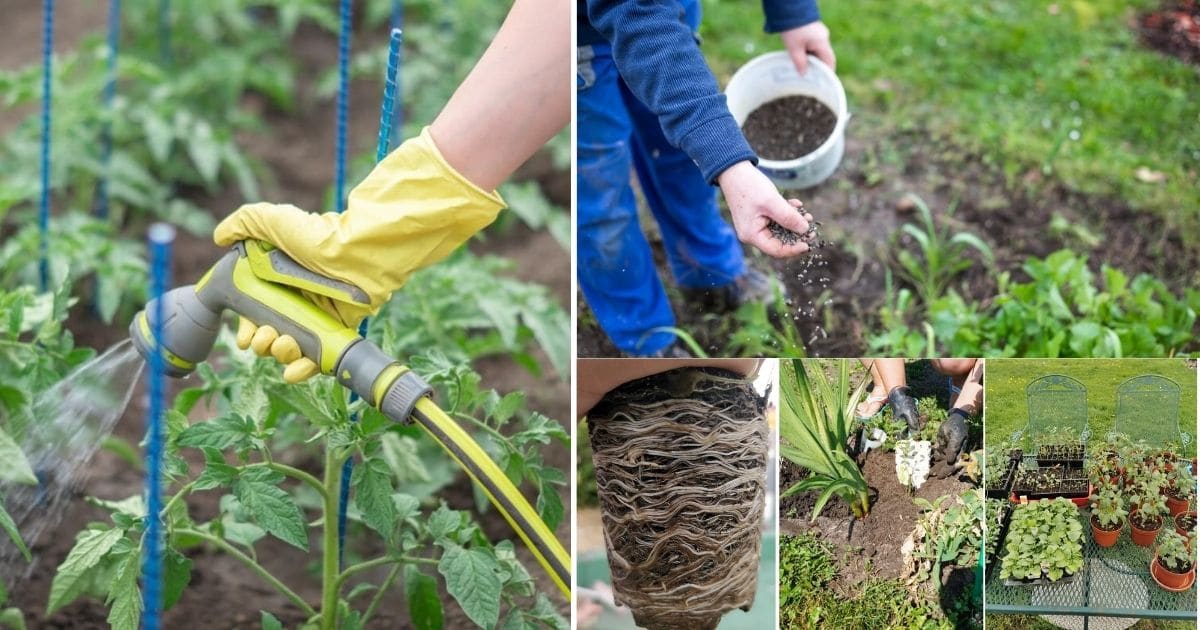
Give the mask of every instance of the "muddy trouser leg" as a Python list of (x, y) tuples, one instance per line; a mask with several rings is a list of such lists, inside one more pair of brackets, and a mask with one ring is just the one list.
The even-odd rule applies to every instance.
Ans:
[(577, 173), (578, 266), (579, 284), (589, 305), (600, 325), (621, 351), (632, 354), (650, 355), (674, 342), (671, 333), (646, 333), (655, 327), (674, 327), (675, 321), (667, 295), (655, 267), (650, 247), (638, 223), (636, 202), (630, 182), (632, 125), (620, 96), (617, 72), (607, 45), (580, 47), (577, 75), (578, 108)]
[(631, 382), (609, 393), (590, 413), (588, 423), (602, 518), (616, 602), (630, 607), (638, 624), (648, 628), (684, 628), (692, 630), (715, 627), (724, 613), (736, 608), (748, 610), (753, 602), (761, 553), (761, 534), (765, 495), (768, 429), (763, 413), (763, 402), (748, 381), (724, 370), (684, 368)]

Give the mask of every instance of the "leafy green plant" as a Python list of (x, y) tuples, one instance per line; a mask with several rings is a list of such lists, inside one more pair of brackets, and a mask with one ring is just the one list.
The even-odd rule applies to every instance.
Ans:
[(1131, 279), (1118, 269), (1103, 264), (1098, 279), (1088, 266), (1086, 256), (1062, 249), (1043, 259), (1030, 258), (1021, 269), (1029, 281), (1017, 281), (1010, 272), (1000, 273), (995, 297), (981, 303), (969, 302), (952, 290), (917, 308), (903, 290), (879, 311), (883, 331), (867, 339), (871, 352), (879, 354), (982, 356), (1072, 357), (1169, 356), (1197, 348), (1195, 327), (1200, 304), (1200, 290), (1189, 289), (1180, 297), (1172, 293), (1164, 282), (1144, 273)]
[[(945, 226), (939, 228), (935, 223), (932, 212), (926, 203), (916, 195), (908, 195), (915, 207), (920, 224), (906, 223), (901, 228), (900, 234), (909, 237), (916, 246), (917, 255), (898, 239), (893, 239), (892, 246), (895, 253), (896, 268), (901, 277), (912, 285), (921, 301), (927, 305), (943, 295), (952, 280), (975, 263), (969, 254), (973, 251), (978, 254), (989, 268), (994, 265), (994, 256), (989, 246), (976, 235), (965, 231), (953, 232), (952, 228)], [(947, 209), (947, 219), (953, 216), (956, 202)]]
[(858, 518), (865, 517), (870, 510), (867, 484), (861, 472), (846, 450), (855, 408), (867, 386), (866, 379), (851, 390), (849, 361), (844, 359), (837, 361), (838, 377), (834, 384), (818, 364), (796, 359), (781, 362), (780, 431), (780, 454), (812, 474), (785, 491), (782, 496), (813, 490), (820, 493), (812, 511), (812, 520), (819, 516), (827, 502), (835, 495), (843, 499)]
[[(509, 604), (507, 623), (541, 622), (566, 627), (545, 595), (536, 593), (533, 579), (516, 558), (512, 542), (490, 543), (467, 513), (441, 506), (425, 508), (432, 471), (424, 470), (416, 428), (398, 425), (358, 403), (348, 407), (342, 389), (331, 379), (322, 377), (300, 386), (284, 385), (274, 364), (233, 353), (231, 367), (219, 375), (206, 364), (200, 370), (203, 386), (182, 392), (167, 417), (165, 472), (170, 490), (162, 515), (167, 531), (166, 607), (175, 604), (190, 579), (192, 562), (182, 552), (196, 545), (210, 546), (233, 557), (305, 612), (311, 622), (324, 628), (364, 626), (375, 613), (385, 594), (402, 575), (408, 589), (410, 614), (442, 616), (433, 569), (443, 576), (446, 588), (472, 620), (483, 627), (493, 627), (501, 618), (501, 601)], [(137, 580), (146, 512), (140, 496), (119, 501), (94, 501), (111, 512), (111, 523), (94, 523), (78, 535), (75, 547), (60, 566), (51, 589), (49, 613), (88, 593), (110, 603), (109, 623), (118, 628), (135, 628), (140, 601)], [(256, 545), (269, 535), (307, 553), (314, 532), (321, 541), (321, 604), (314, 607), (258, 563)], [(478, 376), (463, 369), (435, 373), (431, 380), (439, 385), (456, 418), (486, 407), (486, 418), (473, 420), (478, 427), (495, 432), (522, 408), (523, 398), (477, 390)], [(508, 454), (501, 462), (511, 478), (536, 477), (543, 491), (566, 480), (559, 472), (545, 467), (523, 447), (568, 439), (560, 426), (533, 413), (506, 439)], [(354, 498), (350, 518), (378, 535), (379, 555), (339, 569), (336, 515), (342, 464), (349, 457), (358, 459), (351, 482)], [(277, 438), (295, 430), (304, 425), (307, 445), (323, 455), (322, 472), (315, 475), (287, 463)], [(196, 492), (223, 491), (220, 513), (208, 521), (195, 520), (188, 504)], [(186, 414), (204, 397), (221, 411), (215, 419), (189, 424)], [(563, 517), (556, 493), (553, 500), (539, 496), (541, 517), (553, 528)], [(389, 569), (383, 581), (365, 586), (358, 577), (379, 566)], [(205, 460), (202, 470), (192, 472), (183, 454), (191, 448)], [(219, 344), (231, 348), (230, 334), (224, 332)], [(354, 410), (363, 413), (360, 423), (349, 420)], [(374, 591), (369, 601), (356, 604), (357, 598)], [(312, 505), (317, 519), (304, 516)], [(431, 367), (437, 361), (427, 360), (418, 369)], [(456, 387), (450, 395), (444, 386), (452, 382)]]
[(1162, 526), (1163, 519), (1169, 512), (1165, 499), (1156, 485), (1142, 486), (1142, 492), (1134, 499), (1136, 507), (1129, 516), (1131, 523), (1143, 530), (1156, 530)]
[(934, 592), (940, 590), (943, 566), (973, 567), (977, 564), (980, 546), (984, 533), (985, 501), (981, 490), (972, 487), (957, 495), (944, 495), (931, 502), (920, 497), (912, 500), (922, 511), (914, 530), (901, 548), (909, 549), (908, 541), (912, 542), (909, 565), (905, 570), (908, 582), (913, 585), (923, 585)]
[(1163, 536), (1159, 538), (1156, 551), (1160, 563), (1166, 568), (1175, 573), (1186, 573), (1193, 568), (1195, 563), (1194, 556), (1189, 540), (1174, 531), (1169, 531)]
[(1011, 503), (1005, 499), (986, 499), (985, 553), (989, 556), (995, 553), (999, 544), (1000, 531), (1003, 524), (1003, 520), (1008, 511), (1012, 509)]
[(1045, 499), (1018, 506), (1014, 510), (1005, 544), (1005, 554), (1002, 560), (1001, 579), (1034, 580), (1045, 578), (1052, 582), (1074, 574), (1083, 567), (1082, 541), (1083, 529), (1077, 517), (1077, 507), (1067, 499), (1058, 498), (1053, 500)]
[(1196, 481), (1188, 469), (1180, 465), (1175, 465), (1168, 474), (1169, 484), (1166, 490), (1171, 497), (1178, 500), (1189, 501), (1194, 500), (1196, 489)]
[(762, 301), (751, 301), (740, 306), (734, 314), (736, 325), (729, 342), (729, 356), (773, 356), (791, 358), (801, 358), (807, 356), (805, 344), (800, 337), (799, 328), (794, 325), (793, 305), (784, 297), (782, 284), (774, 283), (774, 299), (769, 303)]
[(1128, 513), (1125, 507), (1125, 500), (1116, 489), (1109, 488), (1102, 491), (1095, 496), (1091, 506), (1093, 519), (1101, 529), (1110, 530), (1118, 528), (1123, 524)]

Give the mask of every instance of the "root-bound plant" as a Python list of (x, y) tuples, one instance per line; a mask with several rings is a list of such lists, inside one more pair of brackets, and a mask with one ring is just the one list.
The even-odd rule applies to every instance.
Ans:
[(1111, 488), (1102, 491), (1096, 497), (1092, 504), (1092, 511), (1091, 524), (1093, 537), (1099, 546), (1110, 547), (1114, 545), (1119, 537), (1127, 512), (1124, 499), (1116, 490)]
[(895, 461), (897, 479), (910, 493), (923, 485), (928, 476), (930, 468), (930, 455), (932, 446), (929, 441), (919, 440), (898, 440), (896, 444)]
[(870, 509), (867, 483), (856, 463), (847, 451), (849, 433), (854, 421), (854, 410), (866, 389), (867, 379), (851, 389), (849, 359), (837, 360), (838, 378), (834, 384), (818, 363), (798, 359), (780, 362), (781, 385), (779, 422), (781, 439), (780, 455), (809, 471), (810, 476), (785, 491), (782, 496), (786, 497), (800, 492), (817, 491), (819, 494), (810, 518), (815, 521), (831, 498), (837, 496), (847, 503), (856, 517), (865, 517)]
[(629, 607), (638, 625), (649, 628), (714, 629), (724, 613), (735, 608), (748, 610), (753, 603), (760, 561), (769, 431), (764, 415), (765, 399), (757, 394), (749, 381), (730, 372), (712, 368), (682, 368), (630, 382), (609, 393), (587, 415), (597, 489), (616, 602)]
[(1082, 542), (1083, 528), (1077, 517), (1077, 508), (1070, 500), (1060, 498), (1051, 500), (1045, 499), (1019, 506), (1014, 509), (1008, 534), (1005, 541), (1005, 552), (1001, 567), (1001, 578), (1029, 582), (1045, 579), (1054, 582), (1077, 573), (1083, 566)]

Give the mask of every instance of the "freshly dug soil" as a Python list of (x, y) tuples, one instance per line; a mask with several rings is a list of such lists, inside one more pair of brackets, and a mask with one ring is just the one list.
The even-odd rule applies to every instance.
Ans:
[(608, 394), (589, 414), (588, 424), (603, 525), (616, 602), (629, 607), (638, 625), (654, 630), (673, 628), (692, 630), (715, 628), (724, 613), (737, 607), (748, 611), (754, 600), (761, 549), (761, 527), (765, 496), (768, 429), (764, 415), (764, 403), (747, 380), (723, 369), (681, 368), (628, 383)]
[[(901, 543), (913, 530), (922, 510), (913, 503), (914, 496), (931, 501), (945, 495), (957, 495), (972, 484), (954, 477), (944, 479), (932, 476), (910, 497), (896, 478), (894, 454), (871, 450), (861, 470), (870, 488), (871, 510), (865, 519), (855, 519), (844, 502), (837, 498), (832, 499), (814, 523), (810, 523), (811, 510), (818, 496), (814, 491), (786, 498), (781, 501), (780, 526), (783, 535), (811, 532), (836, 545), (843, 551), (844, 562), (833, 585), (842, 594), (853, 594), (858, 585), (869, 578), (895, 579), (900, 577), (904, 562), (900, 550)], [(785, 489), (803, 474), (798, 466), (786, 460), (781, 460), (780, 489)]]
[(812, 97), (801, 95), (795, 95), (772, 100), (761, 106), (748, 115), (742, 126), (742, 131), (752, 148), (760, 157), (772, 160), (786, 160), (797, 159), (811, 153), (822, 145), (836, 127), (837, 115), (822, 102)]
[(1144, 44), (1163, 53), (1193, 64), (1200, 64), (1200, 0), (1167, 0), (1158, 10), (1147, 12), (1139, 17), (1137, 27)]

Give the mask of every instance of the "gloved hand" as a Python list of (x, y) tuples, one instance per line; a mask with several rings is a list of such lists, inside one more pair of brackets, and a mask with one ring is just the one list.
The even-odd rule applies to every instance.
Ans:
[(911, 394), (911, 390), (906, 386), (899, 386), (894, 388), (889, 392), (888, 399), (892, 409), (894, 418), (905, 422), (908, 428), (908, 437), (915, 440), (921, 429), (920, 419), (915, 401)]
[[(305, 296), (348, 327), (356, 327), (362, 319), (376, 312), (394, 291), (402, 287), (413, 272), (441, 260), (477, 232), (492, 222), (505, 205), (497, 193), (484, 191), (467, 180), (444, 160), (427, 128), (392, 152), (350, 193), (345, 213), (311, 214), (291, 205), (264, 203), (246, 204), (220, 222), (214, 232), (214, 241), (224, 248), (244, 239), (257, 239), (274, 245), (310, 271), (358, 286), (368, 295), (368, 307), (302, 291)], [(301, 357), (297, 341), (269, 326), (260, 327), (242, 317), (236, 341), (241, 349), (251, 348), (262, 357), (270, 354), (286, 365), (284, 380), (295, 383), (318, 373), (318, 366), (310, 359)]]

